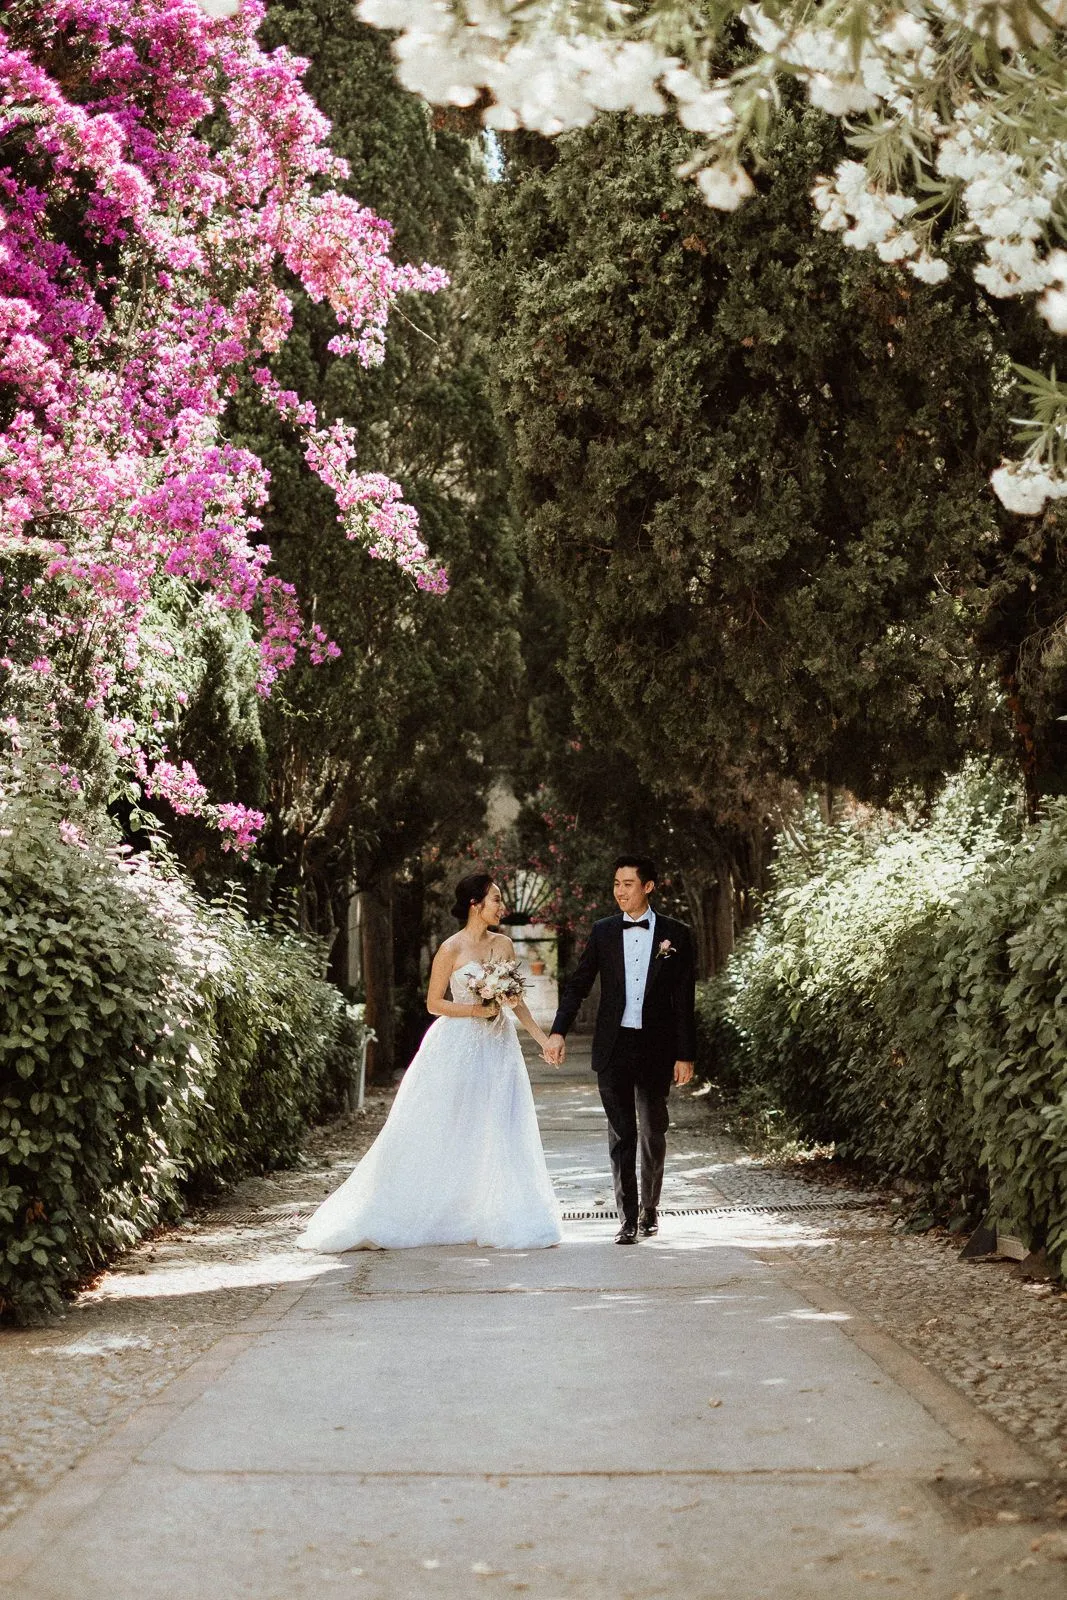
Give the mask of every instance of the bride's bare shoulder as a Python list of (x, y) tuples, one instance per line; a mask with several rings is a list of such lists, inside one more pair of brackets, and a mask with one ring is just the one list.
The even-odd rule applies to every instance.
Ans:
[(443, 962), (447, 961), (450, 965), (454, 965), (460, 953), (462, 945), (461, 936), (458, 932), (447, 937), (438, 947), (434, 958), (435, 962)]
[(514, 944), (510, 937), (502, 934), (495, 934), (493, 938), (492, 953), (494, 957), (511, 960), (514, 956), (515, 950)]

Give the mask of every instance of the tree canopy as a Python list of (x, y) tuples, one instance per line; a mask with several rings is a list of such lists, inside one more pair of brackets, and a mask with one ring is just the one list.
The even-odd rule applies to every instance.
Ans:
[[(394, 46), (402, 82), (434, 101), (469, 107), (490, 127), (506, 131), (524, 127), (550, 135), (587, 124), (603, 113), (671, 114), (699, 136), (681, 168), (711, 207), (733, 211), (754, 193), (753, 172), (762, 166), (768, 129), (790, 100), (788, 85), (799, 82), (811, 103), (847, 127), (852, 152), (836, 151), (809, 187), (824, 229), (840, 232), (849, 246), (897, 263), (925, 284), (942, 283), (962, 260), (989, 295), (1007, 299), (1038, 296), (1039, 311), (1055, 334), (1067, 333), (1067, 252), (1062, 247), (1067, 181), (1063, 160), (1067, 58), (1060, 8), (1032, 0), (890, 0), (705, 0), (658, 0), (651, 6), (621, 7), (612, 0), (532, 0), (520, 7), (458, 5), (456, 0), (359, 0), (360, 15), (383, 28), (400, 30)], [(1004, 505), (1029, 515), (1067, 494), (1067, 388), (1052, 368), (1018, 370), (1019, 406), (1029, 409), (1017, 436), (1024, 454), (1001, 462), (991, 480)], [(961, 255), (951, 245), (976, 240), (982, 248)]]
[[(322, 668), (291, 674), (266, 713), (270, 769), (268, 858), (305, 885), (325, 927), (338, 915), (348, 876), (365, 881), (417, 854), (433, 840), (444, 848), (479, 826), (482, 794), (494, 775), (493, 730), (518, 673), (511, 609), (516, 575), (496, 433), (465, 327), (463, 297), (454, 289), (414, 308), (399, 323), (385, 363), (371, 372), (330, 354), (323, 308), (302, 295), (295, 298), (293, 334), (273, 366), (279, 383), (312, 395), (324, 415), (340, 416), (357, 428), (362, 460), (397, 478), (418, 508), (427, 540), (449, 567), (450, 593), (431, 604), (398, 575), (386, 574), (358, 548), (327, 538), (334, 508), (300, 470), (298, 441), (280, 425), (265, 434), (259, 416), (243, 404), (239, 417), (254, 433), (273, 477), (265, 527), (280, 568), (307, 596), (319, 623), (340, 646), (342, 655)], [(351, 164), (350, 185), (393, 217), (397, 247), (452, 267), (459, 230), (472, 210), (480, 174), (467, 141), (434, 126), (426, 108), (393, 81), (385, 43), (338, 0), (281, 0), (268, 11), (264, 35), (310, 57), (309, 87), (332, 123), (334, 146)]]
[(709, 213), (676, 174), (695, 140), (665, 121), (617, 116), (549, 143), (518, 134), (509, 145), (504, 180), (485, 196), (470, 268), (492, 361), (499, 413), (509, 432), (517, 498), (532, 558), (568, 610), (567, 672), (583, 726), (601, 742), (628, 749), (643, 779), (677, 796), (698, 794), (722, 821), (762, 814), (768, 780), (826, 781), (878, 799), (902, 782), (933, 782), (970, 747), (991, 740), (992, 671), (974, 643), (1009, 522), (985, 484), (1008, 432), (1007, 378), (1013, 348), (1036, 349), (1040, 331), (1026, 315), (1006, 330), (966, 282), (934, 293), (811, 229), (806, 198), (812, 176), (834, 157), (839, 137), (832, 120), (799, 104), (779, 120), (763, 153), (759, 193), (741, 213)]

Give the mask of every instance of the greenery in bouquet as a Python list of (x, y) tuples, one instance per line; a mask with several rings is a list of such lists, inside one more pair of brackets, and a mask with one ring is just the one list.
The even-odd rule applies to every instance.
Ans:
[(491, 958), (481, 964), (478, 970), (469, 981), (469, 986), (484, 1004), (494, 1007), (493, 1015), (499, 1015), (504, 1003), (510, 1000), (521, 1000), (526, 990), (526, 982), (519, 959), (509, 959)]

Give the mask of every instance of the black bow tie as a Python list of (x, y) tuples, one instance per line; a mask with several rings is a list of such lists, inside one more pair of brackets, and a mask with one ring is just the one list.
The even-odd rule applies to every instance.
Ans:
[(648, 918), (636, 921), (627, 919), (625, 925), (628, 928), (639, 928), (647, 930), (650, 926)]

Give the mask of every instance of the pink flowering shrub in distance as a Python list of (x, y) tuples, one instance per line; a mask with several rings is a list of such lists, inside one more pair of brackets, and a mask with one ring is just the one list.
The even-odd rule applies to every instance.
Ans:
[(210, 15), (193, 0), (9, 0), (0, 20), (0, 710), (17, 715), (29, 699), (49, 717), (57, 738), (88, 713), (130, 781), (182, 811), (212, 816), (232, 849), (247, 851), (263, 818), (241, 806), (213, 804), (191, 767), (168, 763), (163, 731), (181, 711), (180, 651), (159, 625), (161, 599), (191, 620), (219, 607), (251, 618), (262, 694), (302, 650), (316, 663), (338, 652), (319, 627), (305, 625), (294, 589), (269, 571), (270, 551), (257, 538), (269, 478), (258, 457), (224, 438), (219, 425), (244, 376), (302, 437), (308, 465), (333, 491), (344, 533), (436, 595), (448, 582), (419, 537), (417, 514), (387, 477), (358, 473), (353, 429), (320, 420), (311, 404), (277, 386), (267, 363), (291, 328), (287, 280), (333, 308), (340, 329), (330, 349), (368, 364), (381, 362), (389, 310), (399, 293), (439, 290), (448, 280), (441, 270), (393, 263), (390, 226), (332, 186), (347, 170), (328, 147), (329, 126), (300, 85), (305, 64), (282, 48), (267, 54), (255, 41), (263, 6), (248, 0), (231, 16)]

